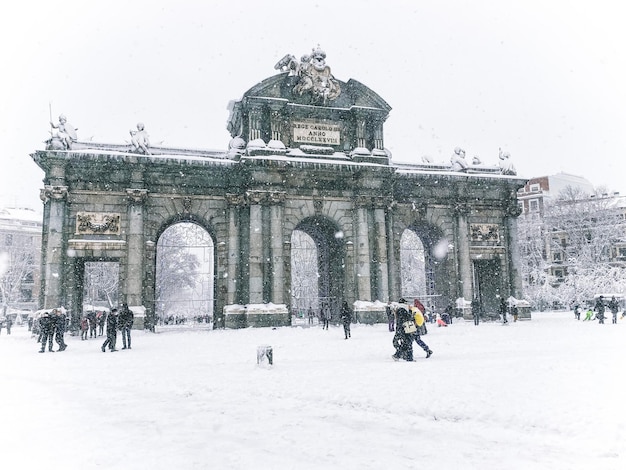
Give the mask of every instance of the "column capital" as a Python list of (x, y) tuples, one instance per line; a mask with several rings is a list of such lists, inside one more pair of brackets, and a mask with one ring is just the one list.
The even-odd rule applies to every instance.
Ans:
[(47, 185), (40, 189), (40, 198), (44, 204), (51, 200), (59, 201), (66, 200), (68, 195), (68, 186), (57, 186)]
[(471, 211), (471, 207), (467, 203), (458, 201), (455, 201), (453, 205), (453, 210), (455, 215), (458, 216), (467, 216), (469, 215)]
[(232, 207), (233, 206), (244, 206), (248, 203), (244, 194), (239, 194), (227, 193), (224, 197), (228, 205)]
[(132, 205), (141, 205), (146, 201), (148, 192), (146, 189), (128, 188), (126, 189), (127, 199), (128, 203)]
[(267, 198), (267, 202), (268, 202), (275, 205), (284, 203), (286, 199), (286, 193), (281, 191), (273, 191), (268, 193)]
[(372, 208), (374, 205), (373, 198), (369, 196), (362, 195), (358, 195), (354, 197), (353, 202), (354, 200), (354, 205), (358, 208), (365, 208), (363, 209)]

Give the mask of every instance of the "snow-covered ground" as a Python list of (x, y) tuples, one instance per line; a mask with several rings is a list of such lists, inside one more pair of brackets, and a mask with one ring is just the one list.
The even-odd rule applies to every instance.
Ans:
[[(626, 319), (615, 325), (575, 321), (571, 312), (533, 313), (533, 320), (509, 324), (457, 322), (447, 328), (431, 327), (424, 339), (435, 353), (429, 360), (416, 348), (416, 363), (393, 362), (392, 336), (385, 325), (353, 325), (351, 340), (344, 340), (342, 329), (296, 328), (195, 331), (180, 329), (153, 334), (134, 330), (132, 350), (101, 353), (102, 339), (81, 341), (79, 337), (67, 337), (68, 349), (64, 352), (37, 354), (38, 346), (24, 327), (14, 327), (11, 337), (3, 329), (0, 339), (0, 456), (3, 468), (80, 469), (413, 469), (626, 469), (626, 385), (624, 380), (626, 351)], [(273, 345), (274, 366), (256, 366), (257, 345)]]

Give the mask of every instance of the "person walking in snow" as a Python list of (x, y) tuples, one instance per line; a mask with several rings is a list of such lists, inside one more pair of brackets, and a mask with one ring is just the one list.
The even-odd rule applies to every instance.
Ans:
[(64, 340), (64, 335), (66, 328), (66, 316), (64, 312), (60, 309), (54, 309), (53, 312), (52, 322), (55, 336), (55, 341), (57, 342), (58, 346), (57, 352), (62, 352), (68, 347)]
[(420, 333), (420, 328), (424, 325), (425, 321), (423, 314), (417, 307), (411, 307), (411, 313), (416, 326), (416, 331), (413, 333), (415, 341), (426, 353), (426, 358), (429, 358), (433, 353), (425, 342), (421, 340)]
[(40, 353), (45, 353), (46, 343), (48, 343), (48, 348), (49, 352), (53, 352), (53, 337), (54, 327), (52, 323), (51, 315), (48, 311), (44, 311), (39, 319), (40, 334), (41, 338), (40, 337), (41, 346)]
[(104, 332), (103, 333), (106, 316), (104, 311), (97, 313), (96, 318), (97, 323), (98, 327), (98, 336), (103, 336)]
[(576, 320), (580, 320), (581, 310), (580, 306), (577, 304), (575, 304), (574, 307), (574, 312), (575, 318)]
[(115, 349), (118, 324), (118, 320), (117, 309), (113, 308), (107, 318), (107, 325), (106, 332), (107, 334), (105, 342), (102, 344), (101, 349), (103, 353), (108, 345), (111, 352), (117, 351), (116, 347)]
[(388, 322), (388, 326), (389, 332), (393, 332), (394, 330), (395, 318), (394, 311), (392, 307), (390, 300), (386, 305), (385, 309)]
[(502, 317), (502, 320), (503, 324), (508, 323), (507, 314), (508, 307), (506, 301), (502, 296), (500, 300), (499, 312)]
[(604, 324), (605, 308), (603, 297), (604, 296), (600, 296), (598, 300), (596, 302), (594, 309), (596, 312), (596, 317), (599, 321), (599, 324)]
[(350, 325), (352, 320), (352, 312), (345, 300), (342, 305), (341, 314), (341, 319), (343, 324), (345, 339), (347, 339), (351, 337)]
[(331, 313), (330, 309), (328, 305), (326, 305), (322, 308), (322, 312), (323, 328), (324, 329), (328, 330), (329, 324), (331, 317)]
[(593, 316), (593, 310), (590, 308), (589, 308), (583, 321), (591, 321)]
[(409, 362), (413, 362), (413, 351), (412, 347), (413, 339), (413, 334), (416, 330), (414, 321), (409, 312), (409, 307), (404, 298), (399, 299), (400, 306), (396, 310), (396, 324), (394, 337), (392, 343), (396, 351), (391, 357), (396, 361), (403, 359)]
[(307, 313), (308, 319), (308, 323), (309, 325), (313, 325), (314, 312), (311, 306), (309, 306)]
[(480, 317), (480, 304), (477, 298), (474, 298), (471, 303), (471, 309), (474, 322), (474, 323), (477, 327), (479, 325)]
[(131, 331), (134, 321), (134, 316), (133, 312), (129, 309), (127, 304), (125, 302), (122, 306), (121, 314), (119, 316), (119, 320), (120, 328), (122, 333), (123, 347), (122, 349), (131, 349)]
[(612, 324), (616, 324), (617, 322), (617, 315), (619, 308), (619, 306), (615, 296), (612, 296), (611, 300), (609, 301), (608, 306), (612, 314)]
[(81, 340), (87, 340), (87, 336), (89, 328), (89, 321), (87, 317), (88, 316), (83, 316), (81, 320), (80, 326), (81, 332)]
[(97, 329), (96, 331), (97, 324), (96, 311), (92, 311), (87, 314), (88, 327), (89, 331), (89, 338), (96, 338), (97, 336)]

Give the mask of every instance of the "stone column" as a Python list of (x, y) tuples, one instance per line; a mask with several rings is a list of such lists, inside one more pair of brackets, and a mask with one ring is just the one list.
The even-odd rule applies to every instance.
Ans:
[(272, 289), (271, 302), (275, 304), (285, 304), (286, 285), (290, 284), (286, 282), (284, 265), (285, 261), (284, 256), (284, 243), (283, 226), (285, 193), (279, 192), (269, 193), (269, 202), (271, 202), (270, 211), (270, 225), (271, 239), (270, 244), (272, 267)]
[(454, 211), (456, 218), (456, 238), (455, 242), (458, 259), (459, 279), (460, 285), (457, 291), (457, 295), (461, 295), (465, 300), (472, 300), (472, 283), (471, 262), (469, 250), (470, 239), (469, 238), (469, 228), (467, 220), (470, 210), (468, 206), (464, 204), (458, 204), (454, 207)]
[(241, 262), (240, 249), (239, 219), (238, 217), (240, 208), (246, 203), (242, 195), (231, 194), (227, 194), (226, 199), (228, 206), (229, 217), (228, 222), (228, 239), (227, 274), (227, 290), (226, 303), (230, 305), (238, 303), (240, 300), (237, 295), (238, 289), (237, 285), (239, 273), (239, 267)]
[(375, 231), (378, 263), (377, 288), (377, 299), (386, 303), (389, 299), (389, 281), (388, 260), (389, 256), (387, 252), (387, 238), (385, 214), (385, 207), (387, 204), (385, 198), (377, 198), (375, 201), (374, 215), (375, 225)]
[(249, 239), (250, 246), (249, 263), (249, 304), (258, 304), (263, 303), (263, 238), (262, 203), (265, 197), (265, 193), (259, 192), (248, 192), (250, 204), (250, 216)]
[(40, 193), (40, 197), (48, 207), (46, 208), (47, 220), (44, 220), (44, 237), (45, 243), (43, 255), (43, 303), (42, 308), (48, 308), (59, 307), (64, 303), (63, 288), (66, 272), (64, 266), (66, 241), (64, 233), (67, 205), (68, 187), (64, 185), (46, 185)]
[(144, 255), (144, 204), (147, 198), (147, 189), (140, 189), (128, 188), (126, 190), (128, 201), (127, 215), (128, 219), (127, 230), (127, 248), (125, 298), (126, 302), (129, 306), (137, 305), (143, 305), (143, 295)]
[(359, 197), (355, 200), (357, 221), (356, 226), (356, 245), (355, 249), (357, 282), (357, 300), (371, 301), (371, 282), (370, 263), (371, 257), (369, 241), (368, 207), (371, 207), (371, 198), (365, 197)]

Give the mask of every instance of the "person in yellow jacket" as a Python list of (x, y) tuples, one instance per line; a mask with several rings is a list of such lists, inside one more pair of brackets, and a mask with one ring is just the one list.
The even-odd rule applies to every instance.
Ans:
[(417, 330), (413, 334), (416, 342), (426, 353), (426, 358), (428, 358), (434, 353), (421, 339), (419, 332), (421, 327), (424, 323), (424, 319), (423, 312), (419, 308), (414, 306), (415, 307), (410, 307), (411, 312), (416, 325), (417, 325)]

